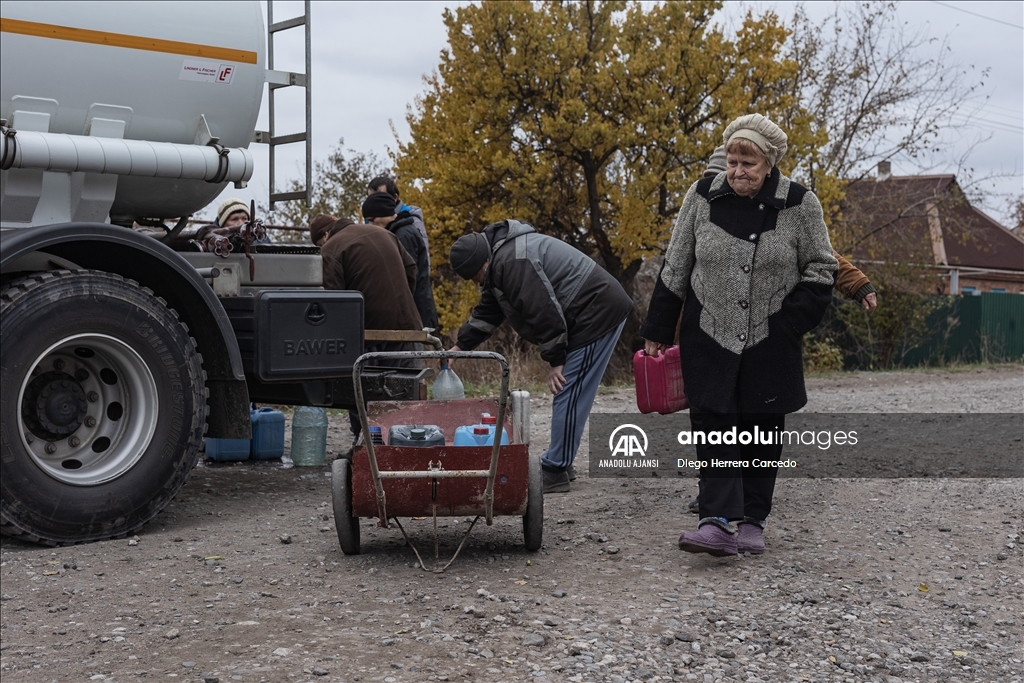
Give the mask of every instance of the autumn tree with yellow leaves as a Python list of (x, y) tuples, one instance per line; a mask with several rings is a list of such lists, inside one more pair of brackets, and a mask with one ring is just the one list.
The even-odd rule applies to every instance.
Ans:
[[(421, 205), (428, 216), (433, 263), (446, 264), (448, 246), (461, 235), (512, 216), (587, 253), (629, 288), (644, 256), (660, 252), (689, 184), (699, 178), (728, 121), (751, 111), (788, 113), (785, 124), (795, 154), (817, 143), (791, 86), (798, 66), (781, 55), (788, 32), (775, 13), (749, 14), (732, 36), (711, 20), (721, 2), (670, 2), (647, 7), (638, 3), (592, 2), (488, 2), (445, 11), (449, 45), (409, 116), (411, 139), (400, 147), (396, 166), (411, 202)], [(446, 329), (463, 320), (476, 295), (453, 278), (442, 278), (438, 300)]]

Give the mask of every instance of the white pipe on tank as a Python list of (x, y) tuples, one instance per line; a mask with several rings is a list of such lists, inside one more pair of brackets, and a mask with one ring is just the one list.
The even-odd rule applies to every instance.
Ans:
[(249, 150), (242, 148), (228, 148), (212, 145), (195, 145), (29, 131), (4, 129), (2, 137), (2, 151), (0, 164), (2, 168), (38, 169), (57, 172), (82, 172), (147, 177), (204, 180), (212, 183), (233, 182), (240, 189), (251, 177), (254, 170), (253, 160)]

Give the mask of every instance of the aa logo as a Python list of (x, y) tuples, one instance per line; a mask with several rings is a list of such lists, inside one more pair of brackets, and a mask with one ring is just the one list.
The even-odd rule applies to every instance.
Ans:
[(648, 446), (647, 436), (643, 430), (634, 424), (623, 424), (614, 429), (609, 438), (609, 447), (612, 457), (618, 456), (629, 457), (645, 457)]

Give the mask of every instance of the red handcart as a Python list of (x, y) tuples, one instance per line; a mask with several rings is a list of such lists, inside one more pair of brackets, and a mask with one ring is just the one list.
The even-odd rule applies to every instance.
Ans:
[[(505, 358), (493, 352), (418, 351), (414, 352), (375, 352), (362, 355), (353, 366), (353, 379), (364, 443), (354, 450), (351, 462), (344, 458), (333, 461), (332, 495), (337, 532), (342, 551), (347, 555), (360, 553), (360, 517), (377, 517), (380, 528), (390, 528), (389, 520), (395, 521), (424, 568), (428, 569), (397, 518), (401, 517), (434, 518), (435, 559), (437, 554), (437, 517), (476, 516), (450, 562), (437, 571), (443, 571), (455, 559), (480, 516), (491, 526), (494, 516), (522, 516), (525, 547), (531, 552), (541, 548), (543, 525), (543, 484), (540, 457), (529, 454), (528, 433), (520, 434), (526, 416), (509, 410), (509, 369)], [(502, 368), (501, 390), (497, 399), (464, 399), (444, 401), (381, 401), (364, 403), (361, 382), (362, 368), (377, 359), (486, 359), (498, 362)], [(369, 437), (371, 425), (379, 426), (385, 436), (393, 425), (437, 425), (446, 437), (446, 445), (418, 447), (374, 444)], [(457, 426), (478, 423), (482, 413), (497, 414), (497, 427), (493, 446), (449, 446)], [(510, 443), (501, 446), (501, 426), (505, 427)]]

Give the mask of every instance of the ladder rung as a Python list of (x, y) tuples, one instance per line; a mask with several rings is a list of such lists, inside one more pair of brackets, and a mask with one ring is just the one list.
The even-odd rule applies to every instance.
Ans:
[(305, 25), (307, 16), (304, 15), (272, 24), (268, 30), (270, 34)]
[(293, 86), (306, 87), (306, 74), (274, 70), (267, 70), (265, 73), (265, 82), (270, 84), (272, 88)]
[(308, 193), (304, 190), (302, 191), (287, 192), (272, 194), (270, 196), (270, 203), (297, 200), (302, 199), (306, 199)]
[(305, 74), (291, 74), (296, 77), (292, 82), (285, 84), (281, 84), (269, 83), (269, 89), (274, 90), (292, 86), (306, 87)]
[(297, 133), (270, 138), (269, 144), (274, 146), (302, 142), (306, 141), (307, 135), (306, 131), (305, 132)]
[(306, 141), (306, 133), (297, 133), (283, 136), (271, 137), (269, 131), (254, 131), (251, 142), (275, 145), (273, 146)]

